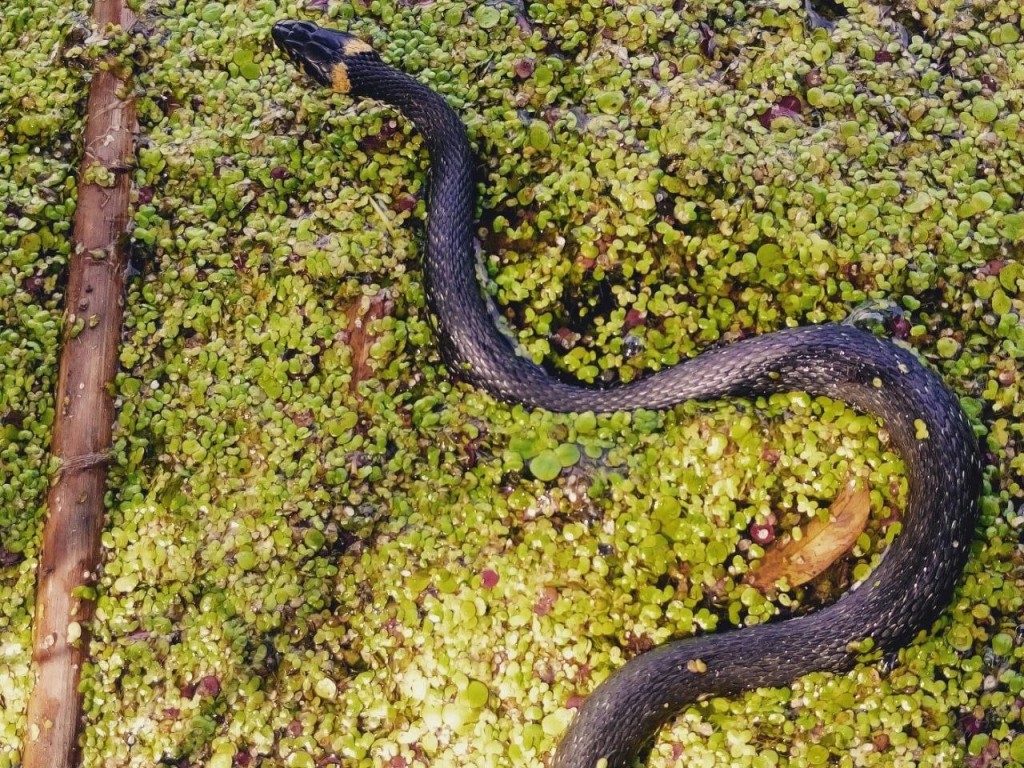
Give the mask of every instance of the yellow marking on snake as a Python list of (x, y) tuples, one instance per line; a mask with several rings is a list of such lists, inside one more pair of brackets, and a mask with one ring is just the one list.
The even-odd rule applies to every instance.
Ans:
[(333, 90), (342, 93), (349, 93), (351, 86), (346, 65), (343, 63), (336, 63), (331, 70), (331, 81)]
[(343, 46), (343, 51), (344, 55), (353, 55), (361, 53), (371, 52), (373, 50), (371, 46), (362, 40), (354, 38), (345, 42)]

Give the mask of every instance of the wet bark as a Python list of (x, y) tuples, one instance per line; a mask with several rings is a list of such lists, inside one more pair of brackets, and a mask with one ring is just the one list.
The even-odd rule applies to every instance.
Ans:
[[(78, 763), (78, 734), (82, 707), (79, 680), (88, 649), (88, 630), (94, 606), (85, 589), (95, 584), (99, 563), (108, 462), (114, 416), (112, 385), (116, 371), (122, 319), (126, 229), (129, 215), (130, 171), (134, 156), (135, 111), (133, 103), (118, 96), (130, 93), (130, 85), (113, 60), (106, 69), (97, 68), (90, 83), (84, 145), (73, 234), (75, 246), (71, 257), (65, 305), (63, 339), (51, 449), (58, 463), (48, 496), (37, 583), (33, 654), (35, 681), (29, 702), (23, 759), (25, 768), (68, 768)], [(100, 32), (112, 25), (129, 27), (135, 19), (119, 0), (95, 0), (91, 18)]]

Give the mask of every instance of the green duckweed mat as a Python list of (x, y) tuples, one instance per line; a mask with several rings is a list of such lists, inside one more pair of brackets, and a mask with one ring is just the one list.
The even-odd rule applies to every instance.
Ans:
[[(871, 299), (893, 303), (884, 331), (912, 345), (962, 397), (988, 456), (986, 493), (967, 571), (948, 611), (908, 648), (840, 676), (811, 674), (791, 686), (693, 705), (659, 735), (650, 766), (1011, 766), (1024, 764), (1024, 427), (1024, 124), (1023, 3), (903, 0), (885, 6), (859, 0), (638, 3), (562, 0), (524, 5), (410, 0), (184, 2), (143, 0), (134, 32), (107, 37), (90, 33), (87, 3), (7, 0), (0, 18), (0, 768), (18, 767), (25, 734), (34, 580), (48, 471), (48, 447), (80, 133), (91, 62), (111, 51), (133, 70), (140, 121), (133, 234), (104, 557), (85, 693), (85, 766), (542, 766), (582, 696), (632, 654), (670, 638), (767, 620), (821, 604), (864, 575), (896, 532), (904, 480), (880, 425), (836, 403), (799, 394), (614, 416), (556, 416), (503, 405), (450, 379), (431, 335), (418, 261), (428, 163), (421, 139), (389, 108), (315, 90), (271, 47), (271, 23), (292, 16), (348, 28), (447, 99), (462, 115), (480, 160), (480, 233), (489, 285), (527, 352), (570, 378), (603, 383), (628, 380), (722, 342), (791, 325), (841, 319)], [(743, 581), (764, 551), (759, 541), (822, 514), (850, 476), (870, 483), (873, 520), (849, 559), (812, 584), (768, 599)], [(373, 300), (386, 315), (369, 323), (371, 378), (352, 384), (352, 317)]]

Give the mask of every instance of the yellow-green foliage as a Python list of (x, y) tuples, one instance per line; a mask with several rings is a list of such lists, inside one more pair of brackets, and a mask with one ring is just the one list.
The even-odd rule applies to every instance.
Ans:
[[(865, 574), (898, 529), (902, 469), (878, 424), (833, 402), (796, 395), (629, 415), (554, 416), (503, 405), (450, 379), (431, 336), (418, 261), (428, 163), (421, 139), (389, 108), (317, 90), (271, 47), (273, 21), (296, 16), (347, 28), (444, 97), (461, 113), (480, 159), (480, 231), (490, 286), (524, 348), (566, 376), (606, 383), (631, 379), (717, 343), (790, 325), (840, 319), (868, 300), (889, 300), (906, 313), (886, 329), (906, 338), (961, 395), (988, 451), (989, 483), (967, 573), (943, 619), (908, 649), (843, 676), (811, 675), (791, 687), (695, 705), (661, 734), (650, 765), (795, 766), (1010, 765), (1024, 760), (1022, 616), (1024, 263), (1024, 54), (1020, 2), (822, 2), (811, 17), (800, 0), (616, 3), (570, 0), (528, 4), (378, 0), (321, 3), (142, 1), (138, 30), (108, 42), (83, 29), (83, 8), (10, 0), (0, 29), (0, 768), (20, 764), (31, 616), (67, 240), (89, 61), (110, 49), (134, 70), (140, 122), (132, 251), (105, 554), (86, 690), (86, 766), (239, 765), (539, 766), (568, 722), (573, 704), (632, 654), (666, 638), (763, 620), (822, 603)], [(851, 474), (870, 481), (873, 521), (850, 561), (815, 584), (768, 600), (742, 581), (763, 551), (750, 526), (788, 528), (822, 511)], [(353, 394), (344, 307), (383, 291), (395, 309), (373, 325), (372, 379)]]

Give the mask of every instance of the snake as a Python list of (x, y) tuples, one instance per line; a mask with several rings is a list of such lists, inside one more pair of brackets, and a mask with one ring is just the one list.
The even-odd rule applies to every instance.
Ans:
[(498, 400), (561, 413), (668, 409), (686, 401), (750, 398), (788, 391), (832, 398), (879, 419), (906, 468), (907, 492), (901, 531), (870, 573), (825, 608), (788, 618), (669, 641), (631, 658), (596, 687), (581, 705), (555, 749), (552, 768), (619, 768), (632, 764), (666, 722), (688, 706), (714, 696), (732, 696), (757, 687), (785, 687), (811, 671), (848, 672), (871, 652), (893, 653), (930, 628), (950, 601), (966, 562), (979, 511), (983, 465), (974, 432), (956, 394), (910, 348), (851, 323), (827, 323), (788, 327), (704, 350), (680, 363), (617, 385), (595, 386), (563, 380), (524, 354), (496, 320), (497, 306), (481, 285), (475, 246), (475, 159), (464, 124), (442, 96), (384, 60), (370, 44), (349, 33), (298, 20), (277, 21), (270, 34), (278, 47), (316, 83), (357, 99), (377, 100), (397, 110), (421, 135), (430, 159), (427, 217), (422, 259), (425, 290), (442, 360), (452, 373)]

